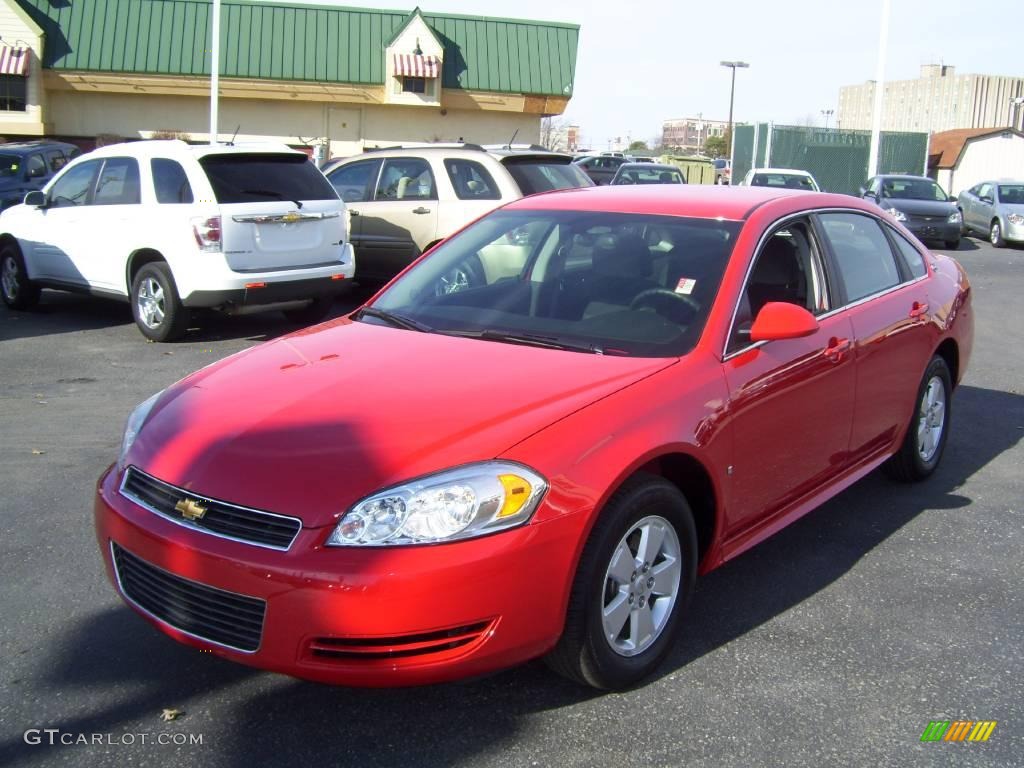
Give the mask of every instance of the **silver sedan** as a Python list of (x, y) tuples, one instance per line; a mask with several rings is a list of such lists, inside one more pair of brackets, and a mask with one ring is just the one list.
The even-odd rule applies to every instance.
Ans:
[(1024, 182), (1016, 181), (985, 181), (958, 195), (958, 206), (962, 215), (962, 225), (965, 235), (974, 232), (986, 235), (994, 247), (1002, 247), (1008, 242), (1024, 243)]

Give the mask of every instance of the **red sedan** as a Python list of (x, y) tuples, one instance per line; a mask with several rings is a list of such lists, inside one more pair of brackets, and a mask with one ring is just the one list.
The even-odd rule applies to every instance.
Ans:
[(431, 251), (354, 314), (262, 345), (198, 371), (137, 407), (128, 422), (120, 458), (100, 479), (95, 506), (96, 531), (110, 577), (124, 599), (155, 626), (178, 640), (243, 663), (327, 683), (379, 686), (427, 683), (483, 673), (544, 656), (556, 671), (600, 689), (629, 686), (654, 670), (678, 637), (695, 580), (816, 507), (879, 466), (900, 480), (922, 480), (936, 469), (948, 437), (953, 394), (970, 358), (974, 324), (967, 276), (954, 260), (931, 253), (878, 208), (849, 197), (758, 188), (646, 187), (585, 189), (524, 198), (484, 217)]

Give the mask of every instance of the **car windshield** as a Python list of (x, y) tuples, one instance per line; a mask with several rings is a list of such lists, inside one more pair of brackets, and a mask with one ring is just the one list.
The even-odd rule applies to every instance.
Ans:
[(20, 157), (16, 155), (2, 154), (0, 157), (0, 178), (10, 178), (20, 176), (22, 166)]
[(259, 202), (282, 200), (295, 202), (338, 199), (337, 193), (319, 170), (302, 154), (241, 153), (206, 155), (199, 161), (209, 179), (218, 203), (225, 204)]
[(882, 198), (946, 202), (948, 199), (947, 194), (933, 181), (926, 179), (882, 179)]
[(772, 173), (768, 174), (755, 174), (751, 182), (751, 186), (762, 186), (795, 189), (815, 191), (815, 186), (813, 180), (808, 176), (800, 174), (791, 174)]
[(514, 179), (524, 196), (555, 190), (594, 186), (592, 180), (575, 164), (568, 160), (533, 157), (507, 157), (502, 162)]
[(1008, 185), (1000, 184), (998, 188), (1000, 202), (1014, 204), (1024, 204), (1024, 184), (1018, 184)]
[(576, 211), (515, 210), (492, 213), (441, 245), (387, 289), (360, 320), (440, 333), (608, 354), (655, 357), (679, 356), (689, 351), (699, 339), (741, 224), (737, 222), (636, 214)]
[(612, 183), (617, 185), (626, 184), (681, 184), (685, 182), (679, 170), (659, 167), (627, 166), (622, 166), (617, 173)]

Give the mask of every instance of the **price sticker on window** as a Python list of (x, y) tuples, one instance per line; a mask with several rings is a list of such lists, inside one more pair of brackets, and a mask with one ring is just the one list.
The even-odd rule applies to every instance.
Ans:
[(692, 294), (696, 284), (696, 279), (683, 277), (679, 279), (674, 291), (678, 294), (688, 295)]

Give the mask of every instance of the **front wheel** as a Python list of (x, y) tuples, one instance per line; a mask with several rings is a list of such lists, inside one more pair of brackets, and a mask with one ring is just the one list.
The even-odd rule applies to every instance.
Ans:
[(37, 304), (40, 296), (40, 288), (29, 280), (22, 255), (14, 245), (7, 245), (0, 253), (0, 293), (5, 304), (9, 307), (16, 310), (25, 310), (30, 309)]
[(555, 671), (579, 683), (600, 689), (621, 689), (634, 684), (653, 672), (670, 650), (681, 627), (681, 617), (692, 594), (696, 577), (697, 543), (693, 516), (684, 495), (673, 485), (662, 478), (639, 477), (627, 483), (612, 496), (587, 540), (572, 587), (563, 634), (554, 650), (545, 658), (548, 665)]
[(905, 438), (898, 452), (883, 465), (886, 472), (895, 479), (906, 482), (922, 480), (930, 476), (939, 464), (947, 439), (951, 413), (952, 378), (948, 367), (943, 357), (935, 356), (931, 360), (919, 386), (917, 397), (917, 406), (908, 426)]
[(961, 242), (960, 238), (953, 240), (947, 240), (943, 242), (947, 250), (958, 250)]
[(170, 268), (165, 262), (152, 262), (141, 267), (132, 282), (131, 303), (134, 318), (139, 329), (146, 338), (158, 342), (171, 341), (181, 337), (187, 329), (190, 317), (189, 311), (181, 304)]
[(999, 220), (995, 219), (991, 224), (989, 240), (993, 247), (997, 248), (1001, 248), (1005, 246), (1005, 241)]

